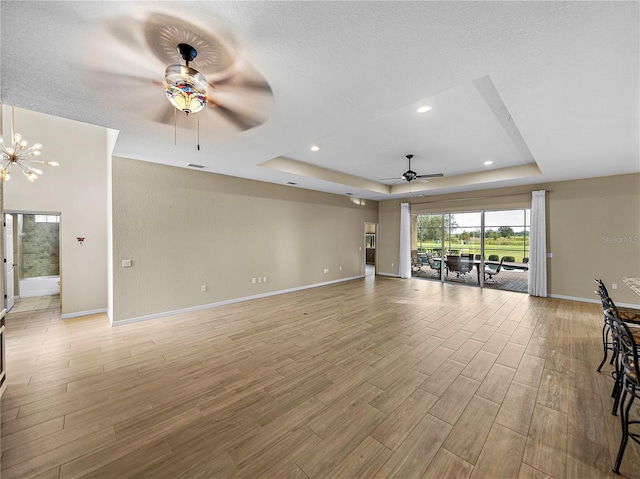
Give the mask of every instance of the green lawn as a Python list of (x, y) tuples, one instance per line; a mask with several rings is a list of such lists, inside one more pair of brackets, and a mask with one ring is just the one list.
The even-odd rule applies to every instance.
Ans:
[[(488, 259), (490, 255), (494, 254), (499, 256), (500, 258), (504, 256), (513, 256), (516, 262), (522, 262), (525, 255), (522, 245), (495, 245), (485, 244), (485, 257)], [(480, 254), (480, 244), (456, 244), (452, 242), (451, 245), (451, 250), (459, 254)], [(431, 242), (418, 242), (418, 250), (423, 251), (440, 250), (442, 244)], [(447, 253), (448, 245), (445, 245), (445, 253)], [(527, 251), (525, 256), (529, 256), (528, 251)]]

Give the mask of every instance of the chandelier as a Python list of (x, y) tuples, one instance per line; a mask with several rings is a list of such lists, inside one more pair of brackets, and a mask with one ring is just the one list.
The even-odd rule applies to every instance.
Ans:
[(11, 133), (12, 143), (6, 145), (3, 138), (0, 135), (0, 152), (2, 156), (2, 168), (0, 175), (2, 181), (9, 181), (11, 168), (15, 165), (19, 168), (29, 181), (34, 182), (43, 174), (43, 171), (31, 165), (34, 164), (40, 164), (52, 166), (59, 166), (59, 163), (54, 161), (45, 161), (37, 158), (41, 155), (42, 144), (37, 143), (32, 146), (28, 146), (28, 142), (22, 138), (20, 133), (13, 133), (14, 117), (14, 110), (12, 106), (11, 111)]

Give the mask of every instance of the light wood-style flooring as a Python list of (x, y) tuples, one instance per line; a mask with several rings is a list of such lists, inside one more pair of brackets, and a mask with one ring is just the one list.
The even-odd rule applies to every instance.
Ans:
[(12, 313), (48, 309), (60, 309), (60, 294), (55, 295), (49, 295), (33, 297), (23, 298), (15, 300), (13, 308), (11, 310)]
[[(301, 479), (400, 478), (586, 478), (619, 477), (610, 472), (620, 436), (618, 418), (611, 415), (610, 377), (594, 370), (601, 357), (601, 308), (595, 304), (536, 298), (517, 293), (416, 280), (372, 277), (359, 280), (111, 328), (105, 315), (61, 321), (59, 309), (14, 313), (7, 317), (8, 388), (2, 400), (2, 479), (109, 478), (297, 478)], [(640, 446), (630, 442), (622, 467), (622, 477), (640, 477)]]

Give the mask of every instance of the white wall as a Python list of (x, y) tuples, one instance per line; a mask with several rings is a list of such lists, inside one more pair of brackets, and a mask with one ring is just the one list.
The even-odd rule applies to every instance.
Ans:
[[(42, 166), (44, 173), (38, 181), (31, 183), (18, 170), (12, 170), (11, 180), (4, 184), (4, 209), (8, 211), (31, 212), (57, 212), (61, 213), (60, 237), (61, 300), (63, 318), (105, 311), (107, 307), (107, 160), (114, 142), (108, 142), (108, 130), (104, 128), (15, 108), (15, 131), (20, 133), (32, 144), (38, 142), (43, 144), (42, 159), (60, 162), (60, 167)], [(4, 105), (3, 110), (3, 137), (8, 138), (10, 134), (10, 107)], [(77, 237), (85, 237), (83, 245), (78, 244)]]

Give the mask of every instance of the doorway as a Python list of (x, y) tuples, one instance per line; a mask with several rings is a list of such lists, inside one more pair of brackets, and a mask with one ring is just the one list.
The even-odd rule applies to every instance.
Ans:
[(365, 223), (365, 276), (374, 276), (377, 272), (377, 223)]
[(4, 221), (4, 271), (5, 297), (4, 306), (8, 313), (14, 307), (15, 295), (14, 261), (14, 238), (13, 215), (6, 213)]
[(5, 273), (6, 295), (5, 302), (8, 312), (10, 303), (14, 312), (60, 308), (60, 213), (23, 213), (13, 212), (5, 214)]

